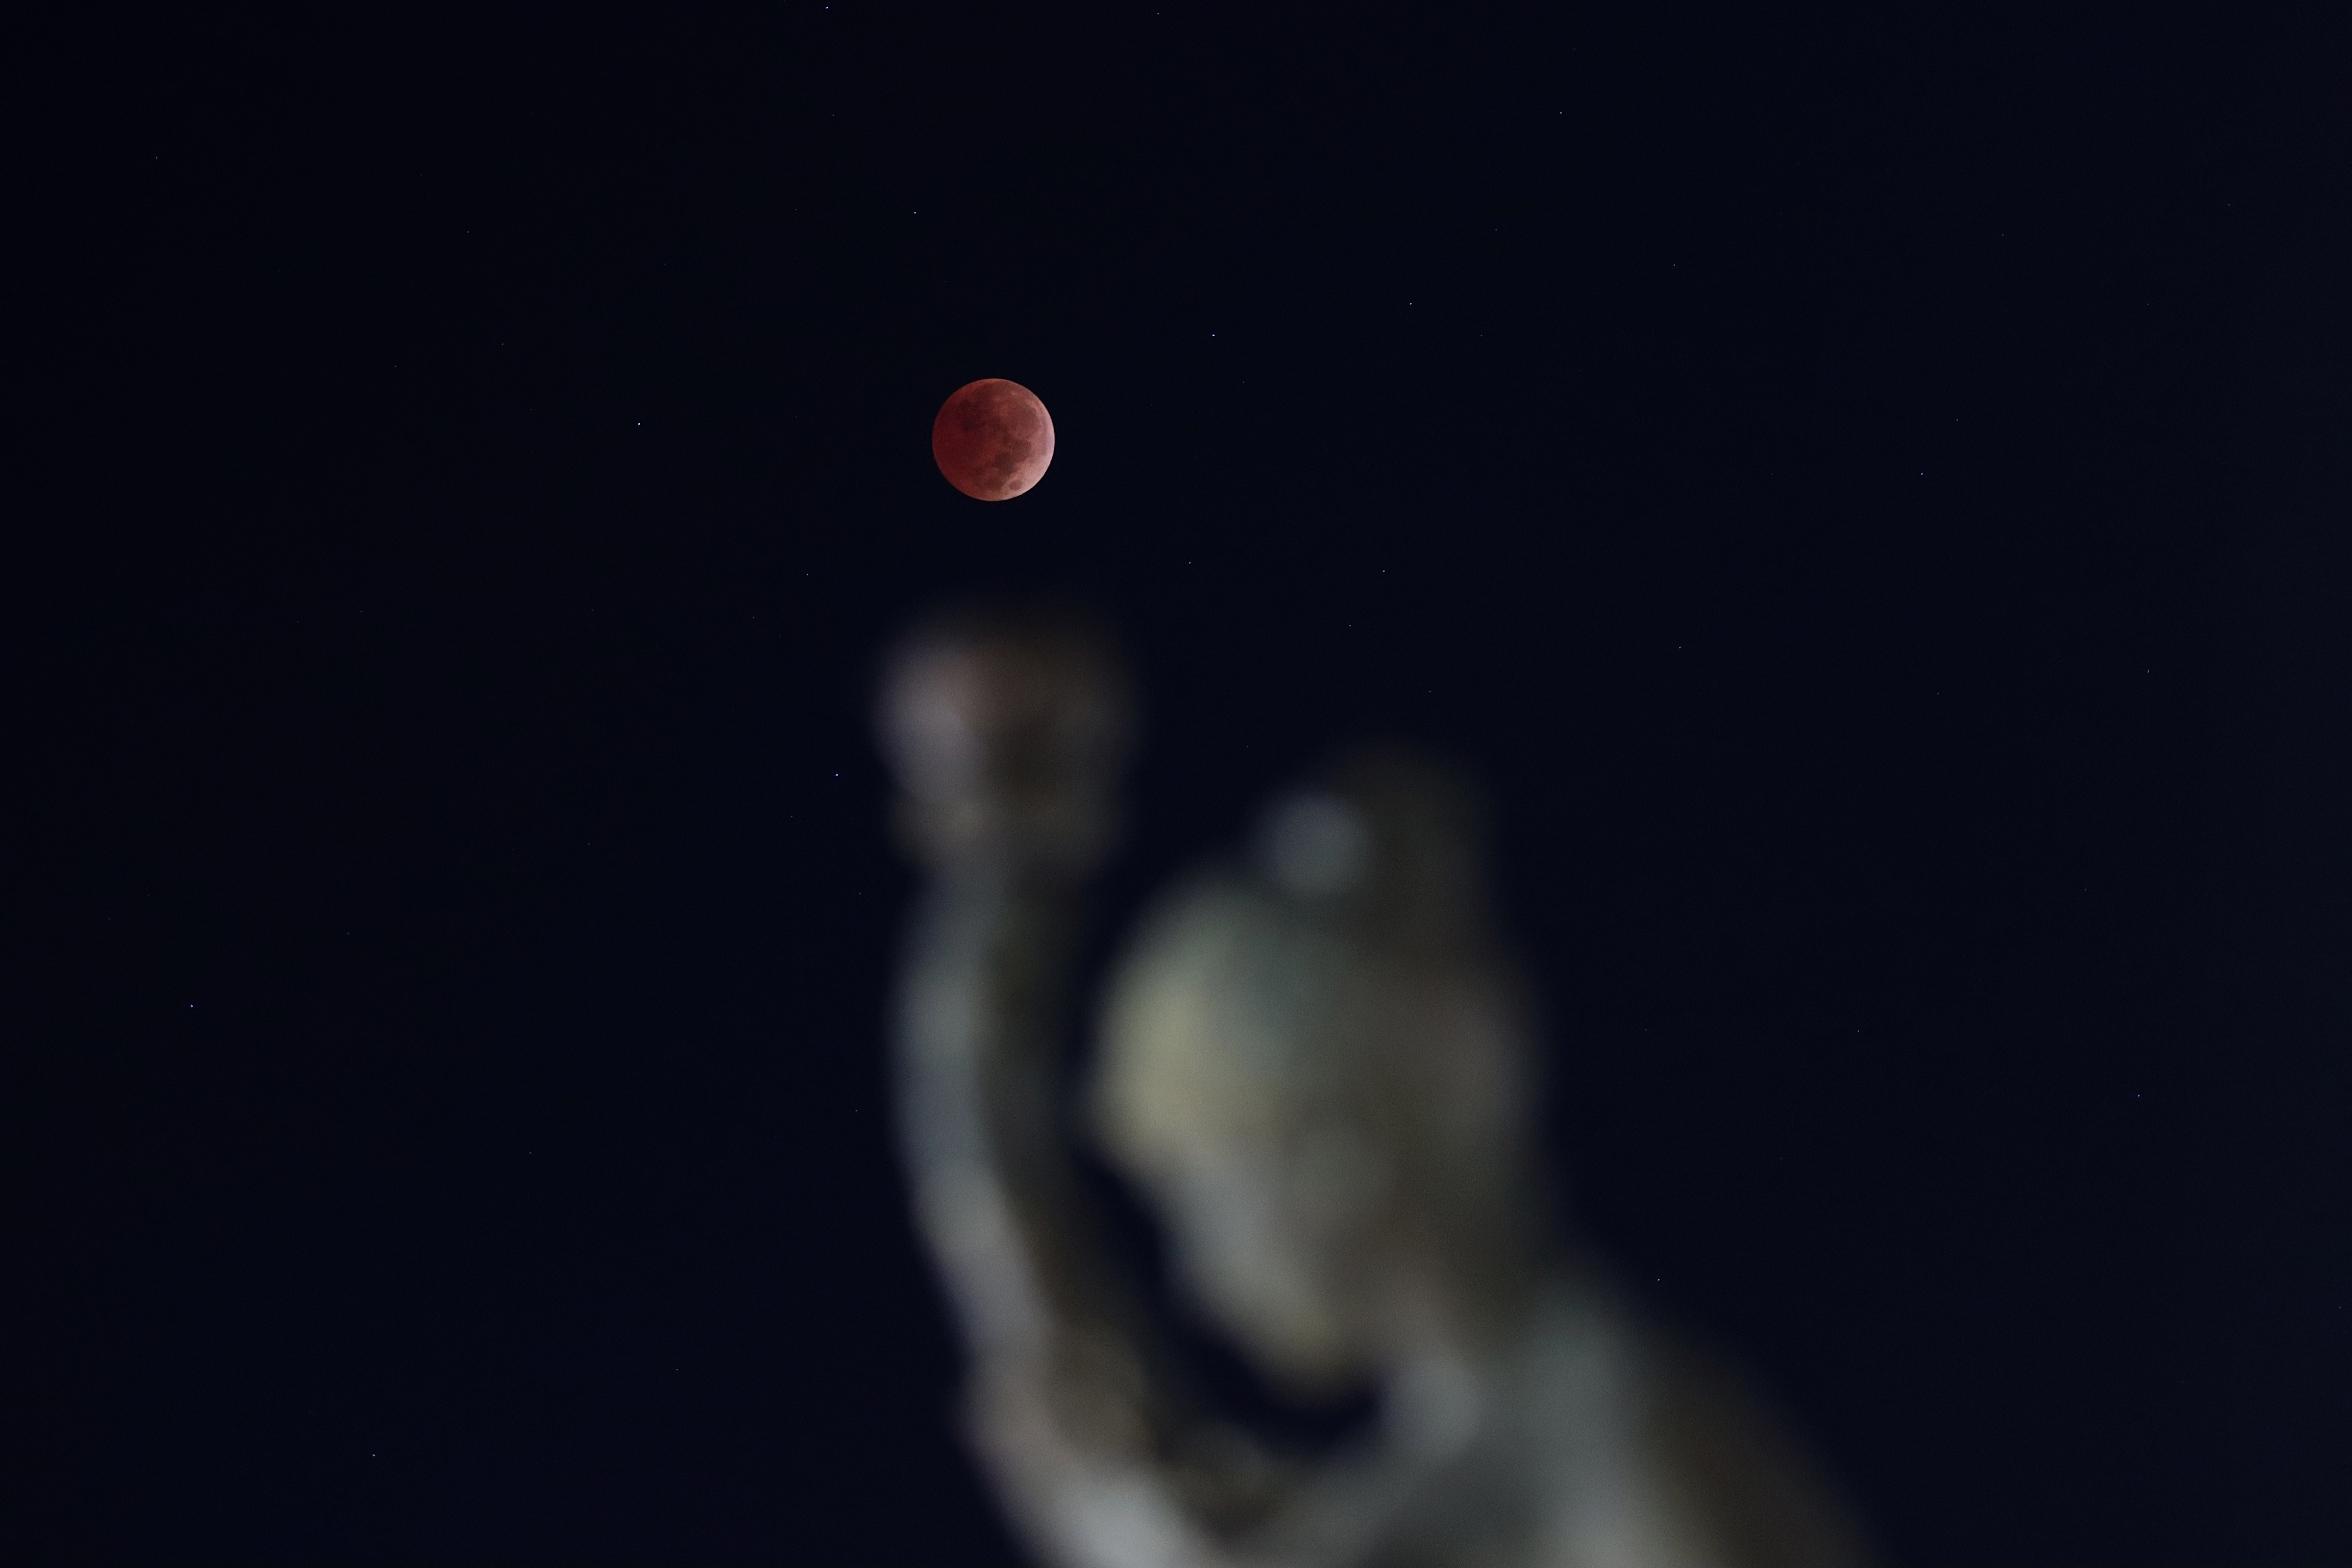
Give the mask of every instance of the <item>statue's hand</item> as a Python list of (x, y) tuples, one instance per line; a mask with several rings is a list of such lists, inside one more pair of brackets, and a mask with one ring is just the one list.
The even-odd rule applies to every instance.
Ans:
[(1076, 873), (1097, 859), (1112, 836), (1111, 785), (1129, 742), (1134, 720), (1126, 679), (1106, 640), (1073, 622), (1007, 617), (942, 622), (915, 635), (899, 649), (886, 681), (880, 718), (884, 746), (904, 791), (901, 824), (916, 854), (940, 868), (971, 856), (1009, 856)]

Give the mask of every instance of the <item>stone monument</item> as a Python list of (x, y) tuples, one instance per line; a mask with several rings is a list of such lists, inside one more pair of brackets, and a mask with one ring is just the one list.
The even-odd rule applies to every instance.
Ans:
[(1064, 1130), (1067, 971), (1085, 883), (1117, 836), (1116, 786), (1135, 724), (1129, 686), (1104, 637), (1076, 623), (1007, 614), (941, 619), (906, 641), (886, 676), (880, 729), (901, 787), (899, 828), (930, 879), (907, 953), (898, 1018), (904, 1145), (922, 1228), (946, 1279), (971, 1355), (967, 1429), (1009, 1512), (1041, 1558), (1066, 1568), (1840, 1568), (1865, 1558), (1829, 1488), (1735, 1380), (1650, 1322), (1590, 1249), (1564, 1240), (1538, 1195), (1533, 1006), (1486, 910), (1475, 796), (1448, 769), (1404, 753), (1358, 753), (1275, 803), (1253, 845), (1173, 889), (1136, 934), (1109, 984), (1086, 1109), (1100, 1147), (1157, 1208), (1189, 1297), (1276, 1385), (1304, 1392), (1369, 1384), (1378, 1409), (1367, 1430), (1320, 1458), (1285, 1453), (1198, 1401), (1097, 1241)]

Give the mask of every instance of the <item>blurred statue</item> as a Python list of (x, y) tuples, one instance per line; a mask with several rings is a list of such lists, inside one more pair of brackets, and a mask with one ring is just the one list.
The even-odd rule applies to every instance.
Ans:
[(972, 1357), (969, 1429), (1010, 1510), (1040, 1554), (1064, 1568), (1493, 1564), (1495, 1568), (1831, 1568), (1862, 1557), (1829, 1494), (1731, 1382), (1647, 1324), (1594, 1260), (1555, 1238), (1537, 1194), (1530, 1000), (1487, 925), (1472, 800), (1449, 773), (1405, 756), (1360, 755), (1274, 807), (1251, 854), (1202, 872), (1149, 919), (1111, 984), (1089, 1110), (1106, 1152), (1160, 1211), (1188, 1292), (1277, 1385), (1307, 1392), (1370, 1382), (1380, 1407), (1369, 1433), (1319, 1461), (1279, 1454), (1194, 1402), (1090, 1238), (1059, 1110), (1063, 988), (1081, 884), (1115, 837), (1114, 786), (1134, 722), (1122, 674), (1099, 638), (1049, 621), (942, 622), (903, 647), (886, 683), (881, 727), (903, 789), (901, 829), (933, 879), (908, 952), (899, 1013), (904, 1129), (922, 1226), (946, 1276)]

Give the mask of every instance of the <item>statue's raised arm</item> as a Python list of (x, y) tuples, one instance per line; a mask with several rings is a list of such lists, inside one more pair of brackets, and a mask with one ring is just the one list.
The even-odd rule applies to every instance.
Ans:
[(972, 1437), (1018, 1521), (1061, 1561), (1112, 1568), (1218, 1563), (1217, 1541), (1267, 1510), (1280, 1488), (1280, 1468), (1246, 1440), (1185, 1408), (1122, 1289), (1096, 1250), (1059, 1127), (1056, 1100), (1070, 1008), (1065, 993), (1078, 894), (1115, 835), (1117, 775), (1129, 752), (1135, 719), (1128, 683), (1105, 638), (1068, 620), (980, 616), (940, 621), (908, 640), (889, 668), (880, 716), (884, 742), (900, 784), (899, 834), (930, 875), (902, 973), (898, 1021), (902, 1133), (922, 1229), (945, 1276), (973, 1362), (967, 1417)]
[(1306, 1390), (1367, 1382), (1380, 1393), (1374, 1427), (1316, 1465), (1282, 1461), (1186, 1401), (1091, 1238), (1056, 1103), (1076, 895), (1115, 836), (1117, 780), (1135, 723), (1126, 681), (1102, 639), (1064, 622), (975, 618), (940, 623), (908, 642), (890, 669), (881, 715), (908, 845), (931, 875), (900, 991), (901, 1111), (921, 1224), (947, 1279), (971, 1355), (971, 1431), (1011, 1511), (1041, 1552), (1064, 1568), (1844, 1568), (1861, 1556), (1828, 1491), (1734, 1383), (1645, 1323), (1596, 1261), (1556, 1237), (1535, 1168), (1533, 1009), (1489, 922), (1475, 795), (1450, 770), (1404, 754), (1360, 753), (1275, 803), (1252, 847), (1175, 889), (1137, 935), (1109, 989), (1091, 1108), (1103, 1147), (1160, 1211), (1187, 1293), (1275, 1383)]

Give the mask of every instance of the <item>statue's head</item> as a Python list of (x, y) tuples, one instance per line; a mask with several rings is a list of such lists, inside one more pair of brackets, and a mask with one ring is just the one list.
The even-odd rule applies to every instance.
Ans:
[(1528, 1244), (1529, 1069), (1523, 995), (1489, 940), (1472, 798), (1457, 777), (1424, 761), (1382, 754), (1359, 757), (1274, 806), (1249, 857), (1195, 879), (1149, 921), (1112, 984), (1096, 1092), (1097, 1125), (1110, 1152), (1160, 1205), (1188, 1290), (1279, 1378), (1310, 1389), (1375, 1368), (1465, 1293), (1492, 1289)]

